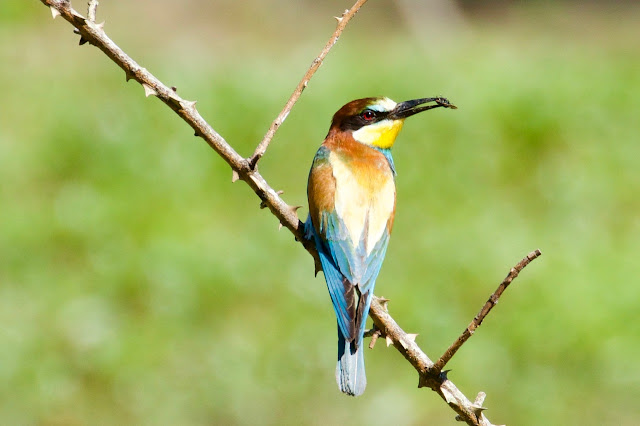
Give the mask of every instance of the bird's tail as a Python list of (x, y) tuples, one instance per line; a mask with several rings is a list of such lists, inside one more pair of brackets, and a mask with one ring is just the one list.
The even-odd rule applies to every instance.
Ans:
[(361, 338), (358, 345), (353, 341), (347, 342), (338, 328), (338, 359), (336, 369), (336, 378), (338, 386), (343, 393), (353, 396), (359, 396), (364, 392), (366, 385), (366, 378), (364, 362), (364, 350)]

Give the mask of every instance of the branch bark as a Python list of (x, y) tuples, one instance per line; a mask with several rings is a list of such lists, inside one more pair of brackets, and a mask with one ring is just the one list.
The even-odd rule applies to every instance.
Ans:
[[(247, 183), (261, 200), (260, 205), (269, 209), (315, 259), (316, 271), (320, 270), (318, 254), (312, 242), (306, 239), (303, 233), (303, 225), (296, 213), (297, 207), (288, 205), (257, 171), (256, 164), (266, 150), (274, 134), (300, 96), (304, 88), (342, 32), (349, 21), (367, 0), (359, 0), (338, 19), (338, 26), (319, 56), (314, 60), (311, 66), (257, 148), (252, 157), (246, 158), (239, 155), (204, 119), (196, 109), (196, 101), (185, 100), (176, 93), (175, 87), (170, 88), (131, 58), (106, 35), (103, 24), (95, 24), (96, 0), (89, 1), (89, 20), (73, 9), (69, 0), (39, 0), (50, 8), (53, 18), (61, 16), (74, 26), (81, 39), (97, 47), (124, 71), (127, 81), (133, 79), (142, 85), (146, 96), (156, 96), (177, 114), (219, 155), (228, 163), (232, 170), (232, 180), (240, 179)], [(438, 367), (426, 355), (415, 342), (415, 335), (405, 333), (386, 310), (386, 300), (374, 297), (371, 306), (370, 315), (379, 331), (411, 364), (419, 373), (419, 387), (429, 387), (438, 393), (458, 414), (457, 419), (471, 425), (492, 426), (483, 412), (484, 393), (479, 393), (474, 402), (465, 397)], [(479, 326), (491, 305), (473, 328)], [(509, 284), (525, 264), (510, 278)], [(469, 335), (474, 332), (467, 327)], [(466, 342), (466, 337), (457, 347)]]
[(89, 21), (95, 22), (96, 20), (96, 16), (97, 8), (99, 4), (99, 0), (90, 0), (88, 4), (88, 8), (87, 17)]
[(197, 110), (195, 101), (190, 101), (182, 98), (171, 88), (164, 84), (147, 70), (142, 67), (114, 43), (106, 34), (104, 30), (104, 24), (97, 24), (85, 18), (72, 8), (69, 0), (41, 0), (41, 2), (50, 7), (54, 17), (61, 16), (75, 27), (83, 39), (100, 49), (115, 63), (124, 70), (127, 81), (133, 79), (142, 85), (146, 96), (155, 96), (168, 106), (184, 120), (195, 131), (195, 135), (202, 137), (209, 146), (229, 164), (233, 173), (233, 180), (241, 179), (247, 183), (262, 201), (262, 205), (267, 206), (278, 219), (282, 225), (288, 228), (294, 235), (314, 257), (319, 265), (319, 259), (312, 243), (303, 237), (303, 224), (299, 220), (294, 207), (287, 204), (256, 170), (252, 170), (248, 160), (239, 155), (204, 119)]
[(395, 347), (419, 373), (419, 380), (418, 387), (429, 387), (439, 395), (457, 414), (456, 420), (465, 421), (468, 425), (493, 426), (483, 413), (482, 402), (478, 405), (468, 399), (447, 377), (447, 373), (434, 370), (434, 364), (415, 342), (415, 335), (409, 335), (401, 328), (389, 314), (379, 298), (373, 297), (371, 305), (370, 314), (375, 324), (392, 343)]
[(344, 12), (341, 17), (335, 17), (338, 22), (336, 29), (318, 56), (313, 61), (311, 65), (299, 83), (280, 113), (272, 123), (263, 139), (259, 144), (249, 161), (252, 169), (256, 169), (257, 163), (264, 154), (276, 132), (279, 127), (284, 121), (308, 84), (308, 83), (317, 70), (322, 64), (324, 59), (331, 49), (336, 43), (349, 22), (367, 0), (357, 0), (352, 8)]
[(498, 302), (501, 295), (511, 283), (527, 265), (541, 255), (540, 250), (536, 250), (530, 253), (511, 269), (503, 281), (489, 298), (485, 304), (467, 327), (458, 338), (445, 352), (435, 364), (434, 369), (440, 372), (450, 359), (454, 356), (457, 351), (471, 336), (482, 323), (484, 319)]
[(483, 320), (497, 303), (499, 298), (509, 285), (527, 265), (541, 255), (540, 250), (534, 250), (513, 267), (470, 324), (437, 362), (433, 363), (415, 342), (415, 335), (406, 333), (388, 313), (386, 306), (387, 299), (373, 297), (370, 310), (374, 325), (373, 337), (378, 333), (384, 335), (419, 373), (419, 382), (418, 387), (428, 387), (440, 395), (445, 402), (458, 413), (457, 419), (472, 425), (490, 426), (491, 424), (483, 413), (486, 408), (482, 405), (486, 396), (484, 392), (480, 392), (473, 403), (447, 378), (447, 371), (442, 369), (458, 350), (481, 324)]

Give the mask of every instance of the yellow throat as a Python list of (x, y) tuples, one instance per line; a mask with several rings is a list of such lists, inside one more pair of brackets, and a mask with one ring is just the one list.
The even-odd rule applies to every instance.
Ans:
[(392, 120), (386, 119), (376, 123), (362, 127), (356, 131), (353, 132), (353, 138), (357, 141), (361, 143), (383, 149), (388, 149), (392, 147), (398, 134), (402, 128), (405, 119)]

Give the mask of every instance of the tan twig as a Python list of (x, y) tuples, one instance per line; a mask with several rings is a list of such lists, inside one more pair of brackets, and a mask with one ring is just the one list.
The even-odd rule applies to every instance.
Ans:
[(374, 296), (371, 303), (370, 314), (376, 327), (390, 340), (394, 346), (416, 370), (419, 374), (419, 380), (418, 387), (429, 387), (439, 395), (457, 414), (457, 419), (470, 425), (493, 426), (481, 411), (477, 410), (476, 405), (465, 396), (447, 377), (446, 372), (435, 371), (433, 362), (429, 358), (416, 343), (414, 339), (400, 327), (390, 315), (379, 298)]
[[(85, 18), (72, 8), (69, 0), (39, 0), (50, 8), (53, 17), (62, 16), (74, 26), (83, 39), (96, 46), (125, 71), (126, 80), (134, 79), (142, 85), (146, 96), (155, 96), (177, 113), (195, 131), (195, 135), (203, 138), (231, 167), (234, 178), (244, 180), (259, 197), (261, 201), (295, 237), (314, 258), (316, 262), (316, 271), (321, 270), (317, 252), (313, 243), (305, 238), (302, 223), (297, 216), (295, 207), (289, 206), (255, 169), (249, 160), (242, 157), (204, 120), (195, 107), (196, 102), (186, 100), (177, 95), (175, 87), (168, 87), (139, 65), (123, 51), (106, 35), (102, 26)], [(474, 403), (470, 401), (446, 378), (446, 374), (434, 369), (434, 365), (415, 342), (415, 335), (406, 334), (387, 312), (386, 299), (373, 297), (370, 314), (378, 331), (404, 355), (419, 373), (420, 379), (419, 386), (429, 386), (439, 394), (458, 414), (461, 420), (470, 425), (490, 426), (491, 424)], [(340, 31), (357, 10), (367, 0), (360, 0), (338, 20)], [(336, 32), (327, 45), (326, 52), (335, 43), (340, 33)], [(263, 154), (268, 144), (268, 139), (257, 158)], [(299, 96), (294, 97), (291, 106)], [(323, 57), (317, 63), (316, 70)], [(279, 124), (275, 124), (273, 133)]]
[(373, 329), (366, 330), (364, 334), (364, 337), (371, 337), (371, 342), (370, 340), (369, 348), (372, 349), (374, 348), (378, 338), (382, 336), (382, 331), (375, 326), (375, 323), (372, 328)]
[(303, 227), (294, 209), (286, 203), (282, 199), (258, 172), (250, 169), (248, 161), (237, 153), (204, 119), (196, 109), (196, 102), (183, 99), (172, 88), (165, 85), (147, 70), (142, 67), (117, 46), (105, 33), (103, 27), (88, 20), (71, 7), (71, 3), (67, 0), (39, 0), (52, 9), (52, 17), (61, 16), (75, 27), (81, 37), (97, 47), (125, 71), (126, 80), (134, 79), (143, 86), (146, 96), (155, 96), (167, 105), (194, 129), (195, 135), (203, 138), (209, 146), (215, 150), (230, 166), (235, 175), (247, 183), (282, 224), (290, 230), (294, 235), (314, 257), (318, 266), (319, 262), (315, 248), (312, 242), (304, 238)]
[(96, 13), (99, 2), (98, 0), (90, 0), (88, 4), (88, 13), (87, 19), (95, 23), (96, 21)]
[(350, 10), (345, 10), (341, 17), (335, 17), (338, 22), (336, 29), (318, 56), (313, 60), (311, 65), (297, 86), (289, 99), (286, 103), (283, 109), (272, 123), (264, 137), (255, 150), (252, 156), (249, 160), (249, 164), (252, 169), (255, 169), (258, 162), (265, 153), (278, 128), (286, 119), (295, 103), (298, 101), (303, 91), (307, 86), (309, 81), (321, 65), (324, 59), (331, 49), (336, 43), (349, 22), (367, 0), (357, 0)]
[(471, 322), (457, 339), (444, 353), (435, 364), (433, 369), (440, 372), (457, 351), (471, 336), (482, 323), (484, 319), (497, 303), (502, 294), (510, 284), (529, 263), (541, 255), (540, 250), (536, 250), (530, 253), (511, 269), (505, 278)]

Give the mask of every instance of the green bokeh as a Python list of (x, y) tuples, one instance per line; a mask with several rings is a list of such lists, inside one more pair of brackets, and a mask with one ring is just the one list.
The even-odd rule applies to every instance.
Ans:
[[(358, 400), (340, 395), (334, 381), (336, 342), (334, 318), (322, 277), (314, 278), (311, 258), (266, 210), (258, 210), (259, 200), (243, 183), (231, 183), (231, 169), (169, 109), (144, 93), (94, 47), (78, 47), (70, 26), (35, 2), (0, 5), (0, 86), (4, 95), (0, 116), (0, 424), (85, 425), (92, 424), (454, 424), (454, 414), (433, 392), (417, 388), (417, 375), (396, 351), (380, 345), (367, 353), (368, 390)], [(262, 174), (292, 204), (304, 204), (307, 170), (335, 109), (353, 98), (383, 94), (398, 100), (443, 94), (460, 107), (457, 111), (435, 110), (408, 120), (394, 151), (398, 175), (398, 211), (392, 240), (376, 291), (391, 300), (390, 312), (432, 358), (437, 358), (467, 324), (512, 265), (536, 247), (544, 253), (514, 283), (489, 318), (451, 362), (451, 378), (470, 397), (485, 390), (488, 417), (496, 424), (635, 425), (640, 414), (640, 324), (638, 320), (640, 255), (640, 39), (639, 10), (523, 8), (416, 27), (391, 5), (370, 2), (356, 17), (285, 122), (259, 167)], [(103, 0), (99, 10), (109, 35), (137, 60), (188, 99), (197, 99), (199, 112), (243, 155), (249, 155), (334, 26), (326, 17), (346, 6), (332, 1), (335, 10), (310, 3), (274, 10), (264, 6), (251, 13), (231, 4), (201, 6), (196, 1), (177, 12), (165, 1), (154, 9)]]

